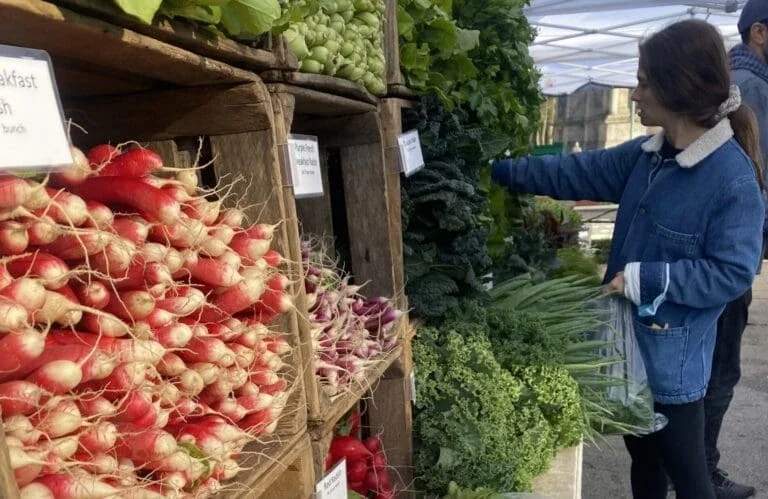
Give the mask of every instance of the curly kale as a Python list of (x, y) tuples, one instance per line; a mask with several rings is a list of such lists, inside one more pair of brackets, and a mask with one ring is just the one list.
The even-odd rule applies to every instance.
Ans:
[(492, 308), (487, 311), (487, 318), (489, 329), (489, 335), (497, 358), (504, 368), (510, 369), (520, 366), (551, 364), (558, 365), (563, 363), (568, 342), (564, 337), (549, 334), (543, 322), (533, 314), (517, 312), (508, 309), (498, 308)]
[(525, 388), (522, 398), (535, 404), (547, 420), (552, 430), (555, 447), (559, 449), (576, 445), (584, 433), (583, 411), (579, 385), (571, 376), (565, 368), (554, 365), (535, 365), (522, 368), (516, 368), (511, 370), (512, 375), (524, 383)]
[(529, 488), (531, 479), (545, 470), (554, 452), (555, 436), (545, 416), (533, 399), (527, 401), (520, 398), (526, 385), (500, 366), (495, 358), (483, 324), (455, 322), (440, 329), (422, 328), (413, 346), (417, 389), (415, 407), (414, 428), (417, 443), (415, 457), (418, 478), (417, 488), (423, 492), (442, 493), (449, 481), (454, 480), (466, 487), (490, 487), (500, 490), (525, 490)]

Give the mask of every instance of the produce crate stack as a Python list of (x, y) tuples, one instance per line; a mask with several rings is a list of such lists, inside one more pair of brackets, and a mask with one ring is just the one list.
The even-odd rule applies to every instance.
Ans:
[[(257, 355), (247, 369), (269, 368), (260, 385), (266, 395), (278, 385), (285, 391), (279, 421), (236, 457), (241, 469), (220, 474), (225, 487), (219, 497), (309, 498), (322, 475), (332, 428), (350, 407), (365, 398), (369, 425), (381, 429), (388, 461), (401, 479), (398, 497), (408, 497), (412, 482), (410, 426), (410, 336), (404, 287), (400, 217), (400, 175), (396, 165), (401, 99), (380, 99), (391, 81), (383, 55), (396, 24), (395, 1), (371, 0), (321, 2), (324, 10), (313, 21), (326, 26), (321, 35), (304, 36), (311, 54), (296, 54), (294, 34), (307, 35), (307, 27), (297, 25), (283, 37), (268, 35), (248, 44), (217, 36), (182, 21), (156, 20), (150, 25), (127, 17), (110, 3), (97, 0), (0, 0), (0, 43), (48, 51), (51, 56), (65, 114), (75, 125), (70, 130), (74, 144), (86, 151), (98, 144), (140, 144), (159, 154), (165, 167), (194, 167), (197, 174), (173, 173), (206, 187), (218, 187), (240, 176), (246, 180), (220, 192), (246, 208), (250, 222), (260, 223), (271, 232), (271, 249), (282, 255), (279, 284), (292, 298), (292, 306), (282, 305), (268, 329), (279, 332), (287, 347), (270, 339), (275, 350)], [(391, 302), (361, 302), (363, 318), (373, 309), (398, 316), (388, 327), (386, 347), (342, 394), (330, 395), (318, 379), (311, 324), (313, 295), (308, 297), (300, 225), (306, 233), (342, 235), (349, 245), (349, 268), (356, 283), (366, 283), (361, 294), (393, 298)], [(332, 179), (324, 163), (325, 192), (341, 192), (346, 211), (343, 227), (334, 227), (330, 196), (296, 201), (285, 171), (288, 134), (317, 135), (323, 160), (334, 154), (341, 162)], [(7, 447), (0, 431), (0, 497), (11, 499), (19, 496)], [(274, 312), (265, 314), (262, 296), (252, 309), (266, 323)], [(309, 73), (314, 60), (329, 55), (320, 74)], [(216, 299), (227, 287), (210, 285), (208, 299)], [(220, 413), (235, 414), (236, 410), (211, 399)], [(196, 460), (211, 463), (187, 448)]]
[[(94, 144), (137, 141), (160, 154), (166, 167), (186, 167), (202, 153), (200, 164), (209, 161), (212, 165), (200, 171), (204, 181), (215, 182), (242, 173), (249, 181), (237, 185), (251, 219), (275, 227), (270, 246), (287, 259), (280, 271), (285, 277), (290, 295), (301, 274), (300, 267), (288, 257), (297, 251), (291, 248), (290, 225), (296, 225), (286, 213), (286, 202), (274, 126), (275, 118), (270, 95), (256, 73), (197, 54), (164, 41), (47, 2), (2, 0), (0, 4), (0, 43), (46, 50), (51, 54), (66, 116), (88, 131), (86, 135), (71, 127), (73, 143), (87, 151)], [(260, 370), (268, 381), (250, 381), (255, 387), (275, 387), (274, 379), (282, 380), (280, 391), (286, 393), (279, 420), (261, 437), (246, 446), (238, 460), (242, 470), (232, 469), (219, 476), (227, 487), (219, 494), (223, 497), (310, 497), (315, 481), (310, 442), (306, 424), (306, 404), (297, 314), (292, 308), (270, 324), (270, 330), (279, 331), (289, 349), (276, 342), (268, 372)], [(188, 426), (163, 437), (166, 447), (172, 443), (178, 453), (215, 470), (215, 461), (200, 453), (201, 440), (194, 444), (188, 437), (181, 445), (175, 440), (183, 434), (194, 438), (195, 429)], [(19, 496), (13, 469), (19, 466), (8, 461), (8, 445), (0, 444), (4, 460), (0, 461), (3, 483), (2, 497), (12, 499)], [(52, 341), (68, 341), (67, 331), (49, 335), (48, 349)], [(247, 358), (257, 354), (244, 344), (239, 347), (231, 346)], [(20, 439), (14, 435), (12, 456), (18, 460)], [(169, 365), (162, 364), (160, 376), (172, 376)], [(210, 402), (223, 414), (230, 414), (211, 397)], [(225, 291), (214, 284), (209, 299), (216, 299), (216, 290)], [(75, 185), (71, 190), (89, 197)], [(213, 377), (204, 383), (215, 383), (221, 377)], [(116, 487), (106, 482), (99, 487)], [(221, 310), (210, 311), (218, 317)], [(50, 475), (52, 468), (41, 471)], [(263, 351), (259, 358), (268, 358)]]

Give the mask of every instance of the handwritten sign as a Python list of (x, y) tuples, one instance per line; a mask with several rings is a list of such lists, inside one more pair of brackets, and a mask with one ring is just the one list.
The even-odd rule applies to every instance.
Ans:
[(343, 459), (334, 466), (316, 486), (316, 499), (347, 499), (346, 459)]
[(419, 136), (417, 130), (413, 130), (405, 133), (398, 136), (398, 141), (401, 163), (401, 169), (407, 177), (421, 170), (425, 166)]
[(58, 166), (71, 164), (73, 160), (50, 58), (46, 52), (9, 46), (0, 45), (0, 151), (0, 168), (31, 168), (51, 170)]
[(319, 154), (319, 149), (317, 137), (312, 136), (291, 134), (288, 138), (288, 151), (292, 175), (294, 194), (296, 198), (314, 197), (323, 195), (322, 175)]

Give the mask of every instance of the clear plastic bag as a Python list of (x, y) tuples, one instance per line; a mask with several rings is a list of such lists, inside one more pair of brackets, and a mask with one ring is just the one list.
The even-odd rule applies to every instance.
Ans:
[(612, 418), (626, 426), (626, 431), (615, 430), (611, 433), (649, 434), (661, 430), (668, 422), (667, 417), (654, 411), (653, 399), (648, 383), (645, 366), (634, 332), (632, 304), (623, 297), (617, 295), (605, 296), (600, 305), (608, 317), (607, 326), (597, 333), (595, 339), (606, 342), (603, 354), (608, 359), (618, 360), (604, 367), (604, 374), (610, 377), (611, 381), (606, 394), (606, 407), (613, 412)]

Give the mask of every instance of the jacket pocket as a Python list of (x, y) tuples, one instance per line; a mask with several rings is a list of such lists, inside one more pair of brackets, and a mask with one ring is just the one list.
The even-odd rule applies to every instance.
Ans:
[(683, 371), (689, 334), (689, 327), (683, 327), (664, 329), (656, 329), (649, 327), (637, 320), (634, 321), (635, 336), (644, 361), (650, 389), (655, 394), (672, 395), (681, 393), (683, 389)]
[(699, 236), (696, 234), (689, 234), (671, 230), (660, 224), (654, 222), (651, 234), (647, 242), (647, 248), (649, 252), (644, 252), (646, 258), (655, 259), (662, 261), (672, 261), (680, 259), (695, 257)]

